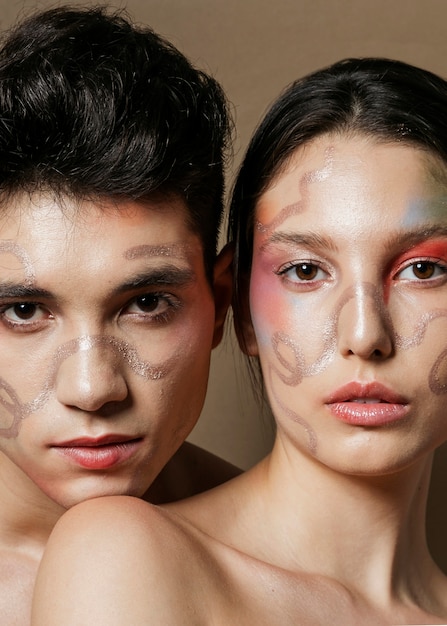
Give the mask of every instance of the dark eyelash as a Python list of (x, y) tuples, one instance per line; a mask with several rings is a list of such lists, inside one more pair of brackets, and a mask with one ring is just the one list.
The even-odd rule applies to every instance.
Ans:
[(291, 269), (304, 265), (309, 265), (321, 268), (321, 266), (317, 263), (313, 261), (307, 260), (303, 260), (298, 262), (294, 261), (282, 266), (277, 270), (273, 271), (276, 275), (281, 276), (288, 272)]

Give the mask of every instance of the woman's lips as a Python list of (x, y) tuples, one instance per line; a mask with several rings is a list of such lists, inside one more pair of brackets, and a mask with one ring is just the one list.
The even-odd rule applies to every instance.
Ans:
[(332, 394), (325, 403), (332, 414), (338, 419), (346, 423), (357, 426), (377, 427), (402, 420), (407, 416), (409, 408), (408, 401), (402, 396), (394, 392), (378, 382), (368, 383), (352, 382), (342, 387)]
[(127, 461), (137, 450), (140, 446), (142, 439), (138, 438), (131, 439), (111, 435), (97, 439), (82, 438), (65, 442), (52, 446), (55, 451), (76, 464), (87, 469), (96, 470), (107, 469)]

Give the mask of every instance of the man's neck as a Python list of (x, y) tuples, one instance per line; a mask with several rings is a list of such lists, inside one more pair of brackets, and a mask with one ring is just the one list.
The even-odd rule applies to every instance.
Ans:
[(0, 453), (0, 549), (15, 549), (23, 553), (39, 558), (53, 527), (65, 509), (50, 499), (14, 464), (2, 453)]

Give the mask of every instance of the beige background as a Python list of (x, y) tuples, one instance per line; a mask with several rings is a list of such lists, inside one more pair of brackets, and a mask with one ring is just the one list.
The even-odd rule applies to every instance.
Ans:
[[(286, 84), (301, 75), (347, 56), (388, 56), (419, 65), (447, 77), (447, 0), (129, 0), (125, 3), (112, 2), (115, 7), (126, 8), (134, 19), (149, 25), (169, 39), (197, 64), (217, 77), (225, 88), (234, 108), (238, 134), (235, 149), (235, 167), (254, 127), (269, 104)], [(250, 385), (241, 359), (231, 337), (214, 353), (209, 395), (202, 418), (190, 439), (247, 469), (265, 454), (271, 444), (272, 432), (267, 411), (261, 412), (249, 391)], [(440, 561), (447, 566), (447, 489), (447, 451), (438, 455), (435, 477), (436, 495), (430, 503), (430, 535)], [(54, 3), (0, 0), (0, 27), (4, 28), (31, 9), (54, 5)]]

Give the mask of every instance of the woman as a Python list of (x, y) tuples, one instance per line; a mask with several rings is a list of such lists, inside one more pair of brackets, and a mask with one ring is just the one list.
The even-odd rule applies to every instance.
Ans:
[(276, 101), (253, 137), (235, 185), (229, 228), (236, 247), (236, 315), (238, 336), (245, 352), (260, 361), (264, 385), (276, 420), (277, 434), (272, 453), (249, 472), (210, 492), (162, 509), (129, 498), (93, 500), (71, 510), (57, 526), (43, 561), (35, 597), (34, 624), (152, 624), (237, 625), (447, 623), (447, 580), (431, 558), (425, 540), (425, 507), (434, 450), (447, 439), (445, 400), (447, 385), (447, 82), (425, 71), (386, 59), (345, 60), (293, 84)]

